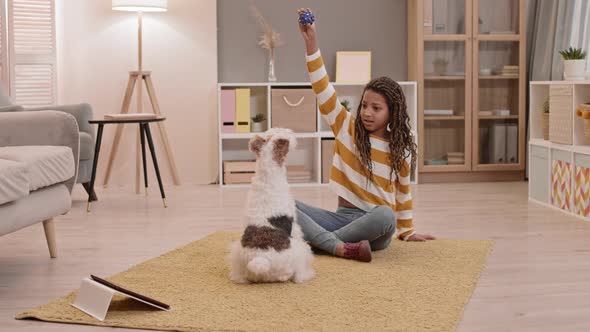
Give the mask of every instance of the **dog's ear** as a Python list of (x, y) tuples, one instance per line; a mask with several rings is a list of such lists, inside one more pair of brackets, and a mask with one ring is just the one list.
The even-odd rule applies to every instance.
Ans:
[(252, 137), (249, 142), (249, 150), (254, 153), (258, 155), (263, 146), (266, 142), (266, 140), (262, 137), (258, 135), (257, 135), (253, 137)]
[(289, 145), (290, 143), (288, 139), (285, 139), (281, 138), (274, 141), (273, 154), (273, 160), (277, 162), (278, 164), (282, 166), (285, 160), (287, 154), (289, 150)]

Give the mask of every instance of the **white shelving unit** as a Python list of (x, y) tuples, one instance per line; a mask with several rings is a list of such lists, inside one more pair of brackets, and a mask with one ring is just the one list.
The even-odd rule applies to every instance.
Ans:
[[(584, 136), (583, 127), (583, 120), (576, 116), (576, 109), (581, 103), (590, 103), (590, 81), (538, 81), (530, 83), (529, 127), (530, 131), (529, 150), (529, 200), (576, 216), (590, 222), (590, 195), (590, 187), (587, 180), (590, 174), (590, 140)], [(564, 118), (561, 114), (559, 119), (566, 129), (571, 124), (571, 133), (567, 132), (566, 137), (571, 139), (572, 144), (562, 144), (543, 139), (541, 112), (543, 102), (557, 89), (572, 92), (560, 97), (558, 105), (555, 100), (550, 102), (551, 106), (564, 106), (568, 108), (568, 112)], [(576, 172), (581, 172), (581, 181), (576, 180)], [(550, 112), (550, 117), (555, 115)]]
[[(248, 141), (257, 133), (223, 133), (221, 125), (221, 91), (225, 89), (246, 88), (251, 88), (250, 112), (252, 117), (259, 112), (265, 113), (268, 127), (272, 122), (272, 114), (271, 93), (273, 88), (312, 88), (310, 83), (300, 82), (286, 83), (218, 83), (218, 139), (219, 155), (218, 170), (220, 187), (244, 187), (248, 184), (224, 184), (223, 177), (223, 162), (227, 160), (254, 160), (255, 156), (248, 150)], [(317, 110), (316, 128), (315, 132), (295, 133), (299, 145), (294, 151), (290, 151), (287, 162), (288, 165), (305, 165), (312, 172), (312, 181), (308, 183), (294, 183), (293, 186), (317, 186), (322, 185), (322, 139), (334, 138), (332, 131)], [(407, 82), (398, 82), (404, 91), (412, 129), (417, 144), (418, 135), (417, 131), (417, 82)], [(337, 91), (340, 101), (349, 100), (351, 109), (356, 112), (365, 84), (332, 83)], [(417, 171), (413, 176), (412, 184), (417, 182)]]

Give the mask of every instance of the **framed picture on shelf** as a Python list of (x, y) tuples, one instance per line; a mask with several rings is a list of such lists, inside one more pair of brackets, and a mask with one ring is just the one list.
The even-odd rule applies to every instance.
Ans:
[(336, 82), (341, 83), (366, 83), (370, 81), (371, 77), (371, 51), (354, 52), (342, 51), (337, 53)]

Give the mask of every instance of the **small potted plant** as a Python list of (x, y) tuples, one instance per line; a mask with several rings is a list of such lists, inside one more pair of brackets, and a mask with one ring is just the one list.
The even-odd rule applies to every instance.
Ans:
[(583, 80), (585, 75), (585, 66), (586, 52), (579, 48), (574, 48), (570, 46), (567, 50), (563, 50), (559, 51), (564, 61), (564, 80)]
[(584, 123), (584, 134), (587, 140), (590, 140), (590, 102), (588, 102), (578, 106), (576, 110), (576, 115), (582, 119), (583, 119)]
[(348, 100), (343, 100), (341, 103), (341, 104), (348, 112), (352, 112), (351, 111), (350, 101)]
[(438, 58), (433, 61), (434, 71), (437, 75), (443, 75), (447, 72), (447, 68), (449, 61), (443, 58)]
[(550, 109), (549, 105), (550, 105), (549, 101), (549, 97), (547, 97), (544, 102), (542, 106), (542, 128), (543, 136), (544, 140), (549, 140), (549, 121)]
[(266, 118), (265, 114), (258, 112), (255, 116), (250, 119), (252, 120), (251, 127), (251, 131), (254, 132), (261, 132), (265, 131), (266, 127)]

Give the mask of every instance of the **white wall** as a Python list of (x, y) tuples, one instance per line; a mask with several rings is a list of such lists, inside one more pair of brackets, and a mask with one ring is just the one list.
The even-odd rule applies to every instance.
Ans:
[[(144, 70), (150, 70), (162, 111), (167, 118), (165, 123), (183, 184), (203, 184), (213, 182), (217, 174), (217, 97), (216, 92), (217, 74), (216, 0), (168, 0), (168, 13), (145, 13), (143, 21), (143, 54)], [(111, 11), (111, 0), (56, 0), (57, 43), (58, 53), (58, 100), (60, 104), (86, 102), (92, 105), (97, 119), (106, 114), (119, 112), (128, 78), (128, 71), (137, 69), (137, 13)], [(135, 179), (135, 164), (136, 128), (128, 127), (124, 132), (110, 183), (114, 186), (133, 186)], [(98, 175), (98, 185), (102, 183), (115, 130), (114, 126), (106, 126), (104, 133)], [(152, 130), (158, 152), (158, 160), (164, 180), (172, 186), (171, 176), (155, 125)], [(157, 183), (152, 169), (148, 168), (152, 187)], [(144, 89), (144, 110), (151, 110)], [(131, 112), (135, 112), (137, 103), (134, 95)]]

